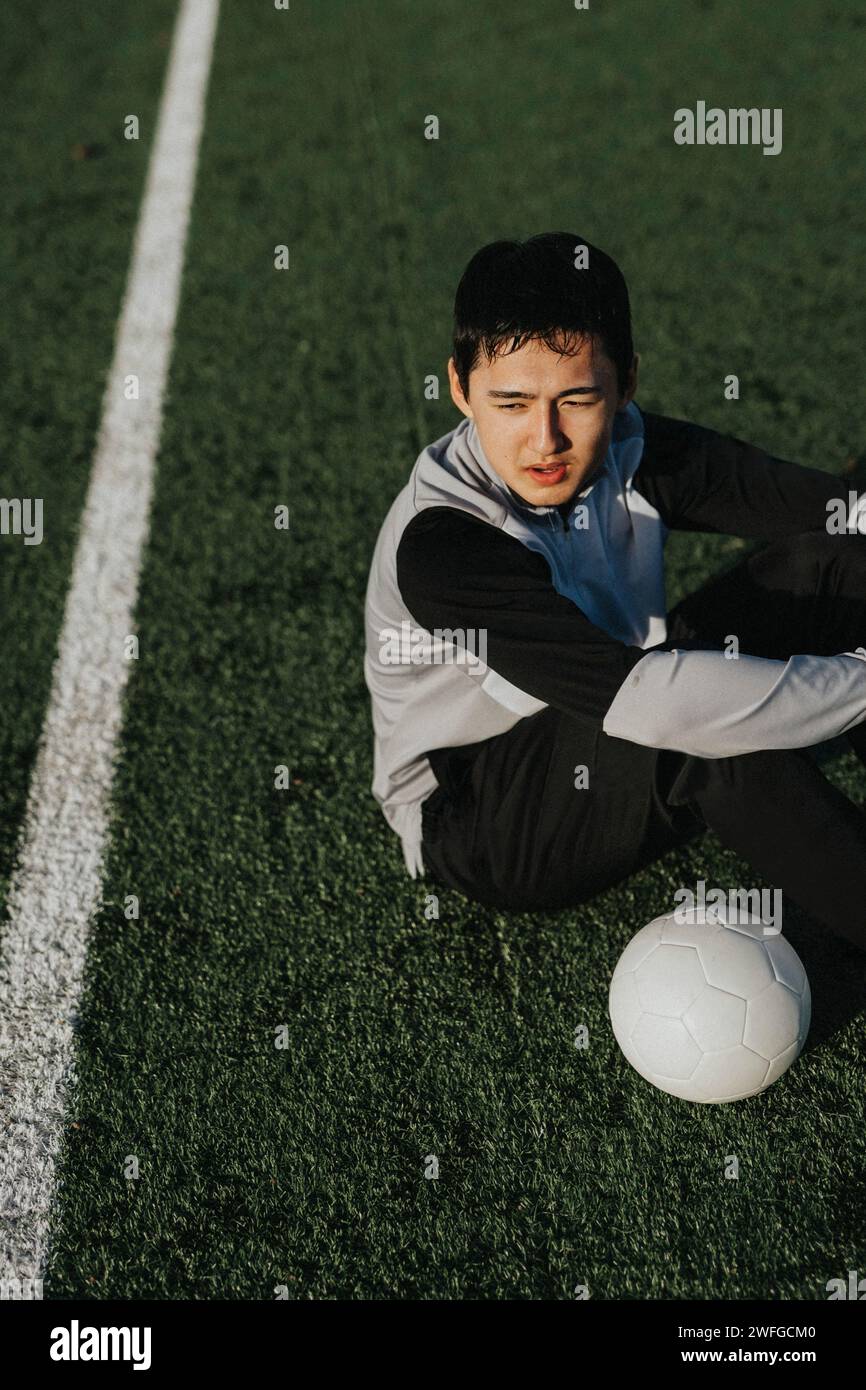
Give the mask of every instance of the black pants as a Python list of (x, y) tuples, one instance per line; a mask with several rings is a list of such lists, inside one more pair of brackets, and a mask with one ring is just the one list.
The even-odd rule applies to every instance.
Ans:
[[(809, 752), (772, 750), (720, 759), (704, 759), (615, 739), (549, 706), (497, 737), (462, 748), (435, 750), (429, 755), (439, 786), (422, 808), (424, 862), (430, 878), (500, 910), (556, 909), (574, 905), (613, 885), (669, 849), (712, 829), (723, 843), (746, 859), (761, 877), (834, 931), (866, 951), (866, 814), (828, 781)], [(798, 653), (834, 655), (866, 643), (866, 536), (799, 535), (764, 547), (684, 599), (669, 615), (669, 637), (676, 642), (720, 648), (733, 633), (742, 653), (783, 659)], [(858, 757), (866, 764), (866, 725), (847, 736)], [(574, 786), (585, 766), (587, 787)]]

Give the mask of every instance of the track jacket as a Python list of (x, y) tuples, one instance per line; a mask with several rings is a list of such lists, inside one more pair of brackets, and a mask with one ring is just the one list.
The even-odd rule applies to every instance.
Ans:
[(829, 502), (842, 494), (841, 482), (829, 474), (780, 460), (731, 437), (641, 410), (633, 403), (616, 416), (612, 441), (599, 474), (563, 508), (526, 503), (497, 476), (483, 453), (475, 424), (468, 419), (423, 450), (383, 522), (373, 556), (365, 604), (365, 679), (371, 696), (374, 737), (374, 796), (402, 843), (405, 864), (412, 877), (424, 872), (421, 856), (421, 803), (438, 785), (426, 752), (476, 743), (507, 731), (518, 721), (551, 705), (611, 736), (711, 759), (765, 749), (812, 746), (844, 732), (866, 718), (866, 648), (834, 656), (794, 655), (787, 662), (743, 654), (733, 661), (723, 651), (667, 649), (663, 548), (669, 530), (707, 531), (770, 539), (826, 528)]

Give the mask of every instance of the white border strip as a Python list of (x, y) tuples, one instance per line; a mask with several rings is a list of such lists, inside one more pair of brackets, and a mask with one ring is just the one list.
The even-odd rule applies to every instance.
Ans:
[[(73, 1067), (74, 1022), (81, 990), (90, 919), (99, 904), (115, 752), (129, 667), (123, 641), (131, 633), (175, 321), (219, 0), (181, 0), (116, 341), (40, 747), (30, 789), (19, 858), (7, 898), (9, 921), (0, 931), (0, 1224), (0, 1289), (41, 1279), (64, 1109)], [(125, 380), (133, 374), (139, 378), (140, 400), (125, 400)]]

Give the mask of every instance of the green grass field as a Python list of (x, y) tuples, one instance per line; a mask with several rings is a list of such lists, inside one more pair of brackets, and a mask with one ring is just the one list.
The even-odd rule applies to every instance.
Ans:
[[(137, 619), (141, 650), (129, 687), (101, 912), (93, 930), (45, 1287), (46, 1298), (270, 1299), (277, 1284), (299, 1299), (570, 1299), (580, 1283), (597, 1299), (824, 1299), (826, 1281), (866, 1267), (863, 957), (786, 905), (786, 932), (810, 972), (815, 1017), (804, 1057), (766, 1094), (734, 1106), (692, 1107), (648, 1086), (622, 1058), (607, 1021), (608, 979), (628, 939), (699, 877), (725, 886), (755, 879), (710, 837), (569, 913), (499, 915), (445, 891), (434, 922), (371, 795), (372, 737), (362, 668), (364, 583), (379, 524), (421, 448), (457, 423), (445, 376), (454, 285), (473, 250), (494, 238), (571, 228), (612, 252), (629, 278), (643, 377), (638, 403), (745, 437), (779, 455), (842, 474), (866, 451), (858, 404), (863, 348), (862, 79), (866, 24), (855, 0), (758, 8), (745, 0), (670, 9), (627, 0), (578, 12), (565, 0), (408, 6), (395, 0), (294, 0), (289, 11), (223, 0)], [(41, 547), (0, 536), (0, 878), (7, 883), (15, 857), (174, 17), (173, 3), (24, 6), (6, 14), (4, 157), (9, 233), (0, 261), (9, 307), (2, 326), (4, 495), (45, 497), (46, 537)], [(672, 111), (697, 100), (784, 108), (785, 149), (676, 147)], [(741, 541), (680, 535), (669, 543), (670, 602), (737, 556)], [(849, 753), (827, 770), (858, 802), (866, 801), (866, 777)], [(141, 141), (123, 140), (123, 118), (140, 115)], [(273, 528), (276, 505), (291, 506), (290, 533)], [(741, 400), (724, 400), (724, 376), (740, 375)], [(274, 245), (290, 246), (291, 270), (274, 270)], [(424, 400), (427, 374), (440, 375), (442, 400)], [(291, 788), (274, 790), (276, 765), (291, 766)], [(422, 138), (429, 113), (442, 122), (438, 143)], [(427, 1154), (439, 1157), (439, 1181), (424, 1180)], [(140, 919), (123, 916), (126, 895), (140, 898)], [(727, 1156), (739, 1157), (740, 1180), (725, 1180)], [(128, 1155), (139, 1158), (139, 1180), (123, 1176)], [(573, 1047), (582, 1022), (591, 1046)]]

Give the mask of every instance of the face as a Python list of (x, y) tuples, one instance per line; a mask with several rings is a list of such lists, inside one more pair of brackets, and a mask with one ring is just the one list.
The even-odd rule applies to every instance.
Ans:
[(629, 403), (636, 388), (637, 356), (633, 362), (626, 392), (619, 391), (615, 366), (596, 339), (588, 338), (574, 355), (562, 356), (536, 340), (488, 364), (483, 356), (470, 375), (468, 399), (462, 394), (452, 359), (448, 364), (452, 398), (463, 414), (475, 421), (484, 454), (499, 477), (524, 500), (534, 505), (561, 506), (587, 485), (602, 465), (610, 442), (615, 414)]

